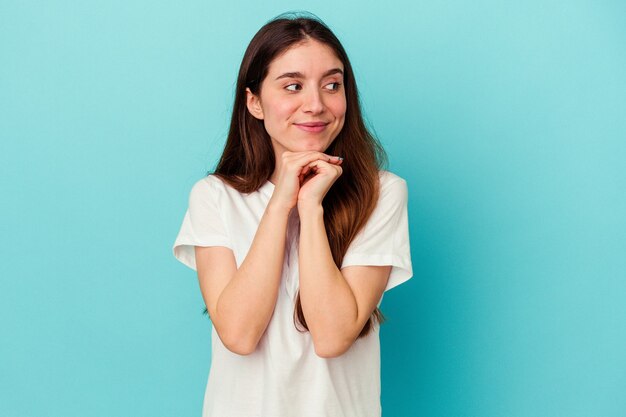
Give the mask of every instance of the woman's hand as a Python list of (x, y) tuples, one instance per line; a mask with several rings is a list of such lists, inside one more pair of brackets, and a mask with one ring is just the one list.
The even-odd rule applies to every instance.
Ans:
[(298, 204), (320, 204), (329, 188), (342, 172), (340, 165), (342, 160), (336, 157), (315, 151), (293, 152), (286, 150), (283, 154), (277, 181), (270, 203), (272, 206), (290, 210)]
[(338, 157), (324, 158), (318, 159), (308, 164), (303, 170), (301, 177), (301, 184), (297, 203), (299, 212), (304, 209), (317, 207), (322, 205), (322, 201), (330, 188), (343, 172), (341, 165), (343, 160)]

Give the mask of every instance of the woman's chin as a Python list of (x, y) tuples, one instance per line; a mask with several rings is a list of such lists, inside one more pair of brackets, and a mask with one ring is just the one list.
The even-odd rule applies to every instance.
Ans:
[(311, 143), (304, 143), (297, 145), (299, 146), (294, 146), (293, 152), (297, 152), (312, 151), (324, 152), (325, 148), (326, 147), (319, 143), (309, 142)]

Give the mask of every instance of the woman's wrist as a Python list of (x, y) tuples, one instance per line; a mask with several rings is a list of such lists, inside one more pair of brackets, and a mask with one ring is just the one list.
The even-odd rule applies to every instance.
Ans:
[(288, 217), (290, 212), (291, 212), (291, 208), (286, 207), (280, 204), (275, 203), (271, 201), (270, 201), (267, 206), (266, 211), (272, 214), (276, 214), (281, 216)]
[(301, 218), (302, 218), (302, 214), (311, 215), (319, 214), (323, 215), (324, 211), (323, 207), (321, 203), (311, 202), (306, 202), (298, 201), (297, 208)]

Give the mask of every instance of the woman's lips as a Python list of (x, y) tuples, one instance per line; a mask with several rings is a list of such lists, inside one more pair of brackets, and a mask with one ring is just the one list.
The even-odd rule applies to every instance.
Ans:
[(324, 130), (327, 126), (327, 124), (314, 124), (310, 125), (304, 124), (296, 124), (297, 127), (305, 131), (309, 132), (318, 133)]

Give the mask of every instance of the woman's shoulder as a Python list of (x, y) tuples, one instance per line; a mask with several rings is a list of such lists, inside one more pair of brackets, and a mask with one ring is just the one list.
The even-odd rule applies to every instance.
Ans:
[(214, 188), (217, 179), (214, 175), (210, 174), (205, 176), (204, 176), (196, 180), (195, 181), (192, 187), (193, 190), (209, 190), (213, 188)]
[(384, 200), (396, 201), (400, 202), (408, 200), (408, 186), (406, 180), (402, 177), (390, 171), (381, 170), (379, 171), (380, 183), (380, 188), (379, 201)]
[(201, 188), (212, 188), (210, 189), (224, 188), (227, 184), (217, 175), (213, 173), (210, 173), (205, 176), (197, 180), (194, 186), (197, 186)]
[(191, 193), (200, 197), (206, 198), (210, 198), (215, 199), (220, 192), (224, 189), (225, 183), (217, 176), (213, 174), (209, 174), (196, 180), (192, 187)]
[[(197, 184), (203, 184), (203, 188), (214, 193), (218, 195), (228, 195), (234, 198), (245, 198), (249, 197), (255, 193), (245, 193), (238, 190), (235, 186), (230, 184), (228, 180), (222, 178), (221, 176), (214, 173), (210, 173), (204, 177), (197, 181)], [(233, 180), (242, 180), (242, 178), (234, 175)]]
[(406, 180), (398, 175), (390, 171), (386, 170), (379, 170), (379, 177), (381, 184), (381, 186), (385, 187), (397, 182), (402, 182), (406, 183)]

